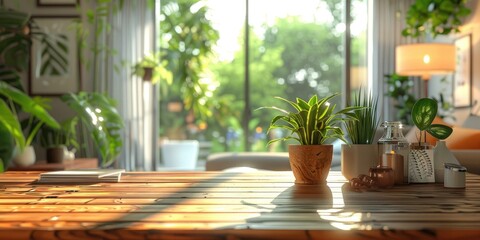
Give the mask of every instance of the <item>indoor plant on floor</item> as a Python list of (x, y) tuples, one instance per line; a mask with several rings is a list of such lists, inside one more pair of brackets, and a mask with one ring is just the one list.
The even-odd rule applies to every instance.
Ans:
[[(435, 181), (433, 152), (432, 147), (427, 141), (427, 132), (436, 138), (442, 140), (447, 138), (454, 130), (450, 127), (442, 124), (432, 124), (437, 114), (438, 107), (438, 103), (434, 100), (430, 98), (422, 98), (417, 100), (412, 109), (412, 121), (419, 130), (418, 143), (412, 143), (410, 147), (409, 162), (409, 182), (433, 182)], [(444, 170), (441, 167), (440, 170)]]
[(341, 169), (343, 176), (349, 179), (356, 177), (360, 174), (368, 175), (370, 167), (375, 167), (378, 163), (377, 159), (378, 151), (378, 145), (373, 143), (376, 131), (379, 125), (379, 120), (377, 112), (377, 108), (378, 98), (374, 98), (372, 93), (367, 93), (365, 89), (360, 89), (359, 92), (354, 95), (351, 106), (363, 107), (364, 108), (353, 113), (358, 120), (359, 121), (349, 121), (345, 122), (345, 128), (348, 134), (347, 138), (351, 144), (342, 144), (341, 149)]
[[(13, 153), (13, 160), (16, 165), (25, 166), (35, 163), (35, 154), (31, 144), (40, 128), (44, 123), (53, 128), (59, 128), (59, 124), (57, 122), (45, 109), (49, 107), (46, 102), (46, 99), (38, 97), (32, 98), (16, 88), (4, 82), (0, 82), (0, 123), (4, 128), (9, 135), (2, 135), (0, 138), (13, 138), (15, 142), (15, 153)], [(19, 117), (20, 110), (25, 113), (28, 114), (27, 125), (25, 129), (21, 127), (21, 121)], [(8, 157), (4, 156), (3, 163), (5, 170), (8, 166)], [(19, 106), (18, 110), (15, 104)]]
[(295, 179), (295, 184), (324, 184), (328, 175), (331, 164), (333, 153), (333, 145), (327, 144), (326, 140), (339, 139), (345, 142), (344, 133), (340, 126), (343, 122), (353, 121), (357, 120), (353, 112), (363, 108), (356, 106), (351, 106), (334, 113), (335, 105), (331, 105), (328, 101), (339, 94), (333, 94), (323, 98), (319, 98), (315, 95), (306, 101), (298, 97), (295, 102), (279, 97), (277, 98), (290, 104), (294, 108), (294, 112), (276, 107), (262, 107), (279, 111), (283, 114), (274, 117), (271, 122), (268, 131), (278, 128), (290, 131), (287, 136), (269, 141), (268, 144), (278, 141), (293, 140), (297, 141), (301, 145), (289, 145), (289, 157), (290, 163)]

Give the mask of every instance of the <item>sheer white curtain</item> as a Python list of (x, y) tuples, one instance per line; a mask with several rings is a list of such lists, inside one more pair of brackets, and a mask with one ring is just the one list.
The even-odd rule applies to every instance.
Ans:
[(124, 120), (125, 125), (123, 133), (124, 139), (124, 144), (122, 153), (117, 160), (116, 167), (124, 168), (128, 170), (145, 171), (155, 170), (158, 158), (157, 137), (158, 128), (157, 87), (131, 74), (131, 66), (145, 55), (153, 52), (155, 41), (154, 9), (149, 7), (146, 0), (136, 0), (134, 1), (124, 1), (123, 7), (109, 20), (112, 27), (111, 32), (106, 35), (105, 40), (110, 48), (114, 49), (118, 52), (110, 56), (101, 69), (107, 71), (102, 74), (107, 79), (100, 87), (100, 92), (106, 92), (117, 101), (119, 111)]
[[(373, 87), (372, 91), (378, 93), (379, 98), (383, 97), (383, 101), (379, 101), (379, 108), (383, 113), (383, 120), (389, 120), (391, 121), (395, 119), (395, 110), (393, 106), (393, 102), (388, 96), (384, 96), (387, 90), (387, 85), (385, 84), (385, 79), (384, 75), (395, 73), (395, 47), (402, 44), (415, 43), (418, 39), (403, 37), (401, 33), (405, 26), (405, 16), (410, 6), (416, 0), (373, 0), (369, 2), (369, 31), (369, 54), (369, 79), (373, 80)], [(419, 86), (415, 86), (415, 91), (419, 91)]]

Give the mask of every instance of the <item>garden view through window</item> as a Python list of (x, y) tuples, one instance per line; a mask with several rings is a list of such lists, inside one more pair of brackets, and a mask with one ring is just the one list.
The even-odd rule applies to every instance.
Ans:
[[(159, 44), (163, 62), (174, 78), (171, 84), (160, 82), (160, 138), (165, 139), (196, 139), (209, 146), (211, 152), (270, 151), (286, 151), (287, 143), (280, 142), (267, 146), (269, 140), (288, 133), (279, 131), (267, 132), (270, 121), (278, 113), (267, 110), (255, 110), (263, 106), (288, 107), (273, 97), (278, 96), (291, 100), (297, 97), (307, 98), (316, 93), (321, 97), (337, 92), (342, 94), (345, 89), (353, 91), (366, 84), (366, 47), (367, 5), (366, 0), (304, 0), (300, 1), (286, 0), (207, 0), (203, 1), (183, 0), (161, 0), (159, 20)], [(346, 23), (344, 14), (348, 7), (351, 16), (350, 29), (351, 38), (350, 57), (346, 58), (345, 45)], [(342, 106), (344, 97), (336, 97), (332, 103)], [(350, 77), (346, 81), (345, 66), (349, 69)], [(347, 82), (351, 88), (344, 88)]]

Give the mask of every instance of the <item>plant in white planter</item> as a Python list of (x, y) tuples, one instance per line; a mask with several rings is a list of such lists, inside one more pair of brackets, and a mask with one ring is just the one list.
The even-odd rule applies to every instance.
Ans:
[(346, 142), (343, 131), (340, 125), (345, 122), (358, 120), (353, 112), (363, 107), (351, 106), (337, 112), (334, 112), (336, 106), (327, 102), (339, 94), (333, 94), (323, 98), (319, 98), (315, 95), (308, 100), (297, 98), (295, 102), (279, 97), (276, 98), (288, 103), (293, 107), (293, 111), (287, 110), (272, 106), (262, 108), (272, 109), (280, 112), (281, 114), (273, 118), (268, 131), (279, 128), (289, 131), (288, 135), (280, 138), (271, 140), (268, 144), (278, 141), (293, 140), (297, 141), (301, 145), (289, 145), (289, 154), (290, 164), (295, 177), (295, 183), (300, 184), (321, 184), (325, 183), (330, 169), (333, 153), (333, 145), (327, 144), (327, 140), (335, 139), (339, 139)]
[[(61, 126), (58, 123), (46, 110), (48, 106), (45, 98), (36, 97), (32, 99), (28, 95), (4, 82), (0, 82), (0, 95), (3, 99), (0, 98), (0, 122), (13, 138), (15, 142), (17, 152), (14, 155), (14, 162), (18, 165), (27, 165), (35, 163), (35, 155), (31, 146), (31, 144), (40, 128), (44, 123), (53, 128), (57, 129)], [(23, 112), (29, 114), (29, 118), (27, 124), (27, 129), (22, 129), (15, 105), (13, 104), (17, 104)], [(6, 168), (8, 164), (4, 158), (4, 168)], [(1, 136), (1, 138), (11, 137), (9, 136)], [(34, 121), (35, 118), (39, 121)]]
[(412, 109), (412, 120), (417, 128), (420, 130), (417, 143), (412, 143), (409, 156), (409, 182), (435, 182), (433, 151), (431, 146), (426, 142), (426, 136), (427, 132), (436, 138), (442, 140), (447, 138), (454, 131), (451, 127), (441, 124), (432, 124), (437, 114), (438, 107), (438, 103), (434, 100), (430, 98), (420, 98), (415, 104)]
[(350, 106), (362, 107), (362, 109), (352, 112), (358, 121), (348, 121), (344, 123), (348, 134), (348, 138), (351, 144), (342, 144), (341, 151), (341, 172), (348, 180), (361, 174), (366, 174), (368, 175), (370, 167), (375, 167), (377, 164), (378, 144), (373, 144), (376, 131), (379, 125), (379, 119), (377, 111), (378, 99), (373, 97), (373, 94), (361, 89), (353, 98), (352, 104)]

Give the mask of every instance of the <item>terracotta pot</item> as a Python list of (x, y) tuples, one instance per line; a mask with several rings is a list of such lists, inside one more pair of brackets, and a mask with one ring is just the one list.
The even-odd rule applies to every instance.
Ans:
[(331, 165), (332, 158), (333, 154), (333, 145), (289, 145), (289, 155), (290, 165), (294, 175), (296, 184), (325, 184)]

